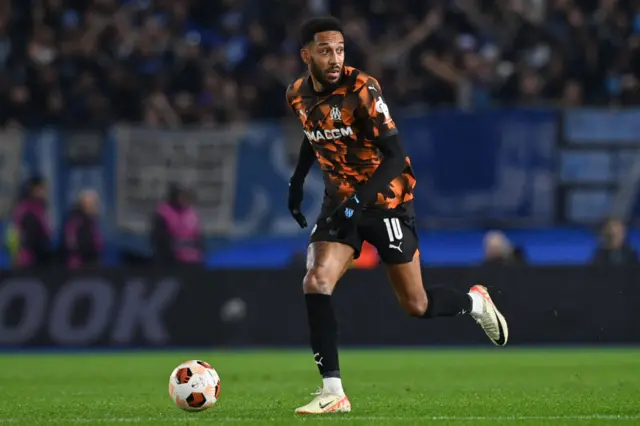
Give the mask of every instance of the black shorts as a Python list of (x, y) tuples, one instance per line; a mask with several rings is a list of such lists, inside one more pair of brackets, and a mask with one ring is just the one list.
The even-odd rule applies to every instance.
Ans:
[(388, 264), (399, 264), (411, 262), (420, 245), (415, 225), (415, 216), (405, 214), (399, 215), (392, 211), (386, 212), (377, 210), (363, 212), (357, 228), (343, 238), (339, 238), (331, 232), (331, 226), (325, 223), (326, 213), (321, 214), (310, 236), (310, 242), (339, 242), (350, 246), (355, 250), (354, 259), (359, 258), (363, 242), (366, 241), (376, 248), (383, 263)]

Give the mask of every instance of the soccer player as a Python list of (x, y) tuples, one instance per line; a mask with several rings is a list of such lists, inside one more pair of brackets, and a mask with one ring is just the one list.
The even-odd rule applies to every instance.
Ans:
[(507, 343), (508, 335), (507, 323), (492, 301), (485, 287), (475, 284), (467, 294), (442, 286), (423, 287), (412, 200), (416, 182), (409, 158), (404, 154), (397, 130), (376, 79), (359, 70), (344, 65), (345, 56), (343, 32), (339, 20), (330, 17), (310, 19), (301, 28), (301, 56), (310, 71), (287, 87), (286, 100), (301, 122), (305, 136), (301, 145), (298, 162), (289, 184), (289, 210), (302, 229), (308, 224), (301, 210), (304, 180), (314, 162), (318, 161), (323, 172), (326, 188), (322, 211), (311, 233), (307, 256), (307, 270), (303, 283), (312, 351), (324, 384), (310, 403), (296, 409), (297, 414), (315, 414), (349, 412), (352, 408), (341, 383), (337, 343), (337, 323), (333, 309), (331, 296), (338, 281), (354, 259), (358, 257), (364, 240), (376, 247), (400, 304), (411, 316), (422, 319), (468, 315), (478, 322), (493, 343), (502, 346)]

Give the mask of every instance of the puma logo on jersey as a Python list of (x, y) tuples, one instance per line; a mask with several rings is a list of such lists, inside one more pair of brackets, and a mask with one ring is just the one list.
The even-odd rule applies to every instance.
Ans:
[(334, 140), (353, 135), (353, 131), (350, 125), (349, 127), (345, 127), (337, 129), (327, 129), (321, 130), (311, 131), (303, 130), (309, 141), (315, 142), (323, 140)]
[(401, 248), (402, 242), (401, 242), (397, 245), (391, 244), (390, 242), (389, 247), (390, 248), (394, 249), (402, 253), (403, 252)]

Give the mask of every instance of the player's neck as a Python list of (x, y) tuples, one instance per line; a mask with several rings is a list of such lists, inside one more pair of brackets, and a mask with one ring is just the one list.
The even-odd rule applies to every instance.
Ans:
[(311, 88), (315, 93), (317, 95), (326, 95), (336, 90), (344, 81), (344, 73), (341, 77), (336, 83), (332, 83), (324, 84), (314, 77), (312, 73), (310, 73), (310, 83)]
[(327, 87), (326, 87), (321, 83), (312, 75), (311, 76), (312, 86), (315, 92), (320, 93), (325, 92), (327, 89)]
[(315, 94), (320, 96), (329, 94), (335, 90), (339, 87), (344, 83), (344, 72), (340, 77), (338, 81), (334, 83), (321, 83), (313, 74), (309, 69), (309, 78), (308, 83), (310, 87), (315, 93)]

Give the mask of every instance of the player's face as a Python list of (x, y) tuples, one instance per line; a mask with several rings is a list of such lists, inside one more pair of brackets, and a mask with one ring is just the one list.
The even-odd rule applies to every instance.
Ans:
[(337, 83), (341, 76), (344, 63), (344, 39), (342, 34), (337, 31), (327, 31), (316, 34), (315, 41), (309, 44), (303, 53), (303, 58), (309, 66), (310, 71), (315, 79), (324, 85)]

